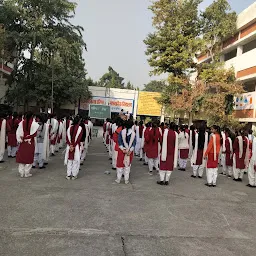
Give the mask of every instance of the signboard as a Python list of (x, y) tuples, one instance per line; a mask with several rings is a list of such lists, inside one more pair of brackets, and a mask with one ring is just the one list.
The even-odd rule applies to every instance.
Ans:
[(138, 106), (137, 115), (154, 116), (161, 116), (161, 111), (162, 107), (157, 101), (157, 99), (161, 97), (161, 95), (160, 93), (152, 92), (141, 92), (139, 93)]
[(90, 104), (97, 105), (106, 105), (110, 106), (110, 109), (112, 113), (119, 113), (123, 108), (126, 113), (128, 111), (131, 115), (133, 112), (133, 110), (134, 100), (130, 99), (123, 99), (107, 97), (95, 96), (93, 96), (89, 101), (80, 103), (80, 109), (85, 110), (89, 110), (89, 106)]
[(91, 118), (102, 119), (110, 118), (111, 117), (110, 106), (102, 105), (98, 105), (90, 104), (89, 107), (89, 115)]
[(256, 92), (252, 92), (250, 93), (245, 93), (237, 97), (235, 97), (235, 102), (234, 109), (237, 110), (251, 110), (255, 108), (255, 106)]

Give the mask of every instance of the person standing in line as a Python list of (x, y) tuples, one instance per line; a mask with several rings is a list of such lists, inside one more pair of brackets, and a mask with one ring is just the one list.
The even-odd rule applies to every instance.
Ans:
[(209, 187), (216, 187), (217, 182), (218, 170), (218, 163), (221, 145), (221, 134), (220, 127), (216, 125), (213, 125), (211, 129), (212, 135), (209, 142), (207, 149), (204, 155), (204, 158), (207, 159), (207, 167), (206, 172), (207, 178), (207, 182), (205, 185)]
[(4, 163), (5, 144), (6, 142), (6, 122), (7, 124), (5, 117), (5, 115), (4, 114), (0, 114), (0, 163)]
[(137, 119), (134, 123), (134, 128), (133, 132), (134, 131), (136, 135), (136, 145), (135, 152), (135, 156), (140, 156), (140, 145), (141, 145), (140, 141), (139, 132), (139, 127)]
[(155, 168), (158, 172), (159, 170), (159, 142), (161, 138), (161, 134), (160, 133), (159, 128), (156, 123), (153, 123), (152, 125), (152, 129), (148, 132), (145, 135), (145, 141), (148, 147), (147, 153), (149, 170), (149, 174), (152, 175), (153, 175), (153, 168)]
[(162, 142), (162, 146), (160, 160), (160, 169), (159, 173), (160, 177), (160, 181), (157, 182), (157, 184), (162, 185), (169, 185), (170, 178), (173, 170), (177, 168), (178, 158), (178, 136), (177, 132), (173, 131), (175, 130), (175, 125), (176, 124), (172, 123), (170, 125), (170, 129), (165, 129), (163, 136)]
[(144, 132), (144, 138), (143, 142), (144, 144), (143, 149), (145, 154), (144, 159), (144, 165), (148, 165), (148, 155), (149, 145), (147, 141), (146, 140), (146, 136), (147, 138), (148, 134), (152, 128), (151, 125), (150, 121), (149, 123), (146, 124), (146, 128)]
[(55, 156), (56, 145), (57, 139), (58, 129), (59, 125), (55, 115), (51, 114), (53, 115), (50, 115), (50, 121), (49, 119), (50, 129), (50, 148), (51, 156)]
[(7, 147), (8, 153), (8, 157), (11, 158), (11, 157), (14, 158), (16, 157), (17, 147), (18, 145), (16, 137), (16, 133), (18, 126), (20, 122), (18, 119), (18, 115), (15, 111), (15, 114), (14, 112), (12, 117), (11, 115), (7, 122), (7, 134), (8, 142)]
[(57, 137), (56, 141), (55, 150), (57, 152), (62, 148), (61, 141), (62, 141), (63, 125), (62, 119), (59, 117), (57, 121), (58, 121), (58, 126)]
[(234, 179), (232, 180), (242, 182), (243, 176), (246, 168), (248, 167), (249, 163), (249, 140), (245, 135), (243, 130), (240, 130), (234, 142), (233, 149), (234, 153), (233, 162), (233, 169)]
[(227, 174), (229, 179), (230, 178), (231, 178), (233, 174), (233, 144), (231, 138), (231, 133), (229, 129), (230, 128), (225, 128), (224, 133), (225, 131), (225, 135), (221, 137), (223, 138), (223, 144), (222, 151), (223, 149), (222, 156), (223, 154), (222, 166), (223, 172), (219, 174), (226, 176)]
[(16, 161), (19, 165), (19, 172), (21, 177), (23, 178), (23, 177), (27, 178), (33, 176), (30, 172), (32, 165), (34, 161), (35, 145), (35, 140), (37, 135), (37, 131), (39, 127), (39, 124), (35, 121), (34, 120), (32, 112), (28, 112), (26, 115), (24, 120), (20, 122), (17, 130), (16, 133), (17, 142), (19, 143), (19, 146), (16, 157)]
[(117, 159), (117, 179), (114, 181), (119, 184), (123, 174), (124, 176), (125, 184), (129, 184), (129, 179), (131, 167), (132, 162), (134, 154), (134, 150), (136, 145), (136, 137), (135, 132), (132, 131), (133, 121), (128, 119), (125, 123), (125, 127), (119, 134), (118, 139), (118, 143), (119, 147)]
[(108, 119), (106, 119), (103, 125), (103, 142), (105, 145), (106, 147), (106, 138), (105, 136), (106, 132), (106, 128), (107, 124), (108, 120), (107, 122)]
[(112, 169), (115, 170), (117, 169), (117, 159), (119, 147), (118, 142), (118, 138), (120, 133), (123, 129), (123, 122), (124, 122), (119, 116), (116, 121), (116, 127), (117, 127), (114, 133), (113, 134), (113, 145), (112, 162)]
[(80, 161), (80, 165), (83, 165), (86, 155), (86, 150), (85, 145), (87, 138), (88, 140), (87, 136), (89, 135), (87, 131), (87, 127), (86, 126), (85, 121), (83, 118), (80, 123), (80, 125), (82, 128), (82, 135), (80, 145), (80, 151), (81, 151), (80, 153), (81, 157)]
[(192, 178), (196, 178), (197, 176), (201, 179), (203, 177), (204, 169), (206, 165), (206, 160), (204, 160), (204, 153), (206, 152), (208, 144), (208, 134), (206, 131), (204, 126), (201, 126), (199, 129), (198, 133), (194, 131), (194, 132), (191, 133), (192, 139), (191, 137), (192, 143), (193, 151), (191, 159), (192, 169), (193, 167), (193, 173), (191, 176)]
[(187, 161), (187, 160), (189, 156), (189, 134), (186, 130), (185, 126), (181, 126), (180, 132), (178, 136), (179, 142), (179, 170), (182, 171), (186, 171)]
[[(139, 137), (138, 141), (139, 145), (138, 146), (140, 150), (139, 149), (139, 153), (140, 161), (144, 160), (143, 159), (143, 151), (142, 142), (144, 130), (145, 127), (144, 126), (143, 121), (140, 121), (139, 124), (139, 131), (138, 135)], [(137, 147), (137, 144), (136, 145)]]
[(73, 124), (68, 128), (67, 132), (67, 136), (66, 141), (67, 139), (67, 145), (65, 157), (64, 164), (67, 165), (67, 174), (66, 179), (70, 180), (70, 179), (74, 180), (77, 179), (79, 173), (80, 163), (80, 159), (81, 155), (80, 150), (80, 144), (82, 137), (83, 133), (82, 128), (80, 125), (80, 119), (77, 115), (74, 119)]
[(251, 157), (249, 166), (248, 171), (248, 176), (249, 184), (247, 186), (252, 188), (256, 188), (256, 138), (254, 137), (253, 136), (252, 149), (252, 157)]
[(38, 162), (39, 168), (39, 169), (43, 169), (45, 168), (44, 161), (47, 160), (48, 151), (49, 147), (49, 125), (44, 122), (46, 121), (45, 118), (41, 115), (39, 115), (38, 118), (39, 119), (38, 121), (39, 127), (37, 131), (36, 141), (35, 148), (34, 160), (32, 168), (35, 168)]

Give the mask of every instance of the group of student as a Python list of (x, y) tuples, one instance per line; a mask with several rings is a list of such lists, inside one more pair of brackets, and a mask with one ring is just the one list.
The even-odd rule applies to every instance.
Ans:
[(192, 125), (190, 128), (186, 125), (178, 126), (174, 123), (166, 124), (158, 122), (149, 122), (144, 125), (143, 121), (138, 122), (127, 119), (125, 116), (119, 116), (115, 120), (107, 119), (103, 126), (103, 139), (112, 162), (112, 169), (117, 171), (117, 177), (116, 182), (119, 184), (123, 176), (126, 184), (128, 185), (132, 162), (135, 156), (139, 157), (140, 161), (144, 161), (144, 165), (148, 165), (149, 175), (153, 175), (153, 169), (159, 173), (160, 180), (156, 183), (160, 185), (169, 185), (171, 175), (173, 170), (177, 168), (181, 171), (186, 171), (189, 160), (193, 170), (191, 178), (202, 178), (205, 170), (207, 182), (205, 185), (211, 187), (216, 187), (219, 168), (221, 171), (220, 175), (226, 175), (230, 178), (233, 177), (234, 181), (241, 182), (244, 174), (248, 172), (248, 176), (249, 182), (248, 187), (256, 187), (256, 138), (252, 135), (252, 131), (247, 132), (242, 130), (236, 131), (234, 134), (229, 128), (225, 128), (221, 131), (220, 127), (214, 124), (210, 129), (203, 124), (197, 128)]
[(62, 148), (66, 148), (64, 164), (67, 165), (67, 173), (66, 178), (75, 180), (77, 178), (80, 168), (84, 161), (88, 151), (88, 147), (92, 137), (92, 132), (93, 124), (90, 120), (90, 118), (82, 118), (78, 116), (73, 117), (69, 116), (65, 117), (58, 117), (53, 114), (48, 115), (43, 113), (34, 116), (32, 112), (29, 112), (24, 115), (17, 115), (17, 113), (10, 114), (8, 115), (0, 114), (0, 162), (3, 164), (6, 145), (8, 149), (8, 157), (17, 159), (18, 167), (20, 177), (27, 178), (32, 176), (31, 169), (38, 167), (40, 170), (46, 168), (50, 156), (54, 157), (56, 152), (57, 152)]

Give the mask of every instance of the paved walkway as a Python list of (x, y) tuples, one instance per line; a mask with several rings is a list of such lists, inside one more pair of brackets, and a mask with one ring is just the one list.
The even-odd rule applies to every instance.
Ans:
[(229, 179), (220, 176), (217, 188), (209, 188), (204, 185), (205, 181), (190, 178), (191, 171), (183, 172), (176, 171), (171, 178), (171, 186), (160, 186), (156, 184), (157, 175), (151, 176), (147, 175), (147, 168), (136, 159), (132, 168), (131, 185), (114, 184), (115, 172), (105, 176), (104, 171), (111, 170), (110, 162), (100, 139), (95, 139), (92, 143), (86, 164), (82, 168), (79, 179), (75, 181), (66, 181), (65, 176), (66, 169), (63, 165), (63, 157), (61, 153), (49, 162), (49, 167), (45, 170), (33, 170), (34, 176), (29, 179), (22, 179), (18, 177), (17, 166), (12, 158), (0, 166), (0, 255), (7, 256), (85, 256), (103, 256), (107, 255), (128, 256), (157, 256), (166, 255), (183, 256), (187, 255), (206, 256), (232, 256), (237, 255), (250, 256), (255, 255), (256, 221), (256, 190), (246, 187), (247, 181), (236, 183)]

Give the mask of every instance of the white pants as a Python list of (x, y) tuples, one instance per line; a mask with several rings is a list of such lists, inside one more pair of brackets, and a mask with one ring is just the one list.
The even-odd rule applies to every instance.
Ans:
[(239, 179), (237, 178), (243, 179), (244, 171), (246, 170), (242, 169), (233, 168), (233, 172), (234, 176), (235, 179)]
[(55, 145), (50, 145), (50, 153), (53, 154), (55, 153)]
[(186, 169), (187, 163), (187, 159), (183, 159), (179, 158), (179, 167), (182, 169)]
[(199, 175), (197, 176), (202, 177), (204, 172), (204, 166), (202, 165), (195, 165), (191, 166), (193, 167), (193, 175), (195, 176)]
[(148, 163), (148, 156), (147, 158), (146, 153), (144, 159), (144, 160), (147, 165)]
[(248, 174), (249, 184), (252, 186), (256, 186), (256, 173), (254, 169), (254, 165), (252, 164), (249, 165)]
[(158, 158), (153, 159), (155, 158), (148, 158), (148, 161), (149, 171), (152, 172), (154, 167), (155, 167), (156, 170), (159, 170), (159, 163)]
[(55, 147), (55, 151), (58, 152), (59, 150), (60, 144), (58, 143), (56, 143)]
[(113, 149), (112, 158), (112, 167), (115, 168), (116, 168), (117, 159), (118, 151), (114, 150)]
[(109, 158), (112, 158), (112, 141), (110, 138), (108, 148), (109, 154)]
[(34, 161), (33, 166), (36, 166), (37, 162), (39, 165), (39, 167), (43, 167), (44, 165), (43, 154), (41, 153), (35, 153), (34, 156)]
[(17, 149), (17, 145), (16, 147), (8, 146), (7, 148), (8, 152), (8, 156), (15, 157), (16, 155)]
[(226, 166), (226, 162), (223, 166), (222, 164), (223, 168), (223, 174), (228, 174), (230, 176), (234, 175), (233, 174), (233, 167), (231, 166)]
[(135, 151), (135, 155), (138, 155), (136, 156), (140, 155), (141, 147), (141, 138), (138, 138), (136, 142)]
[(143, 159), (144, 153), (142, 147), (140, 150), (140, 159)]
[(0, 154), (0, 161), (3, 161), (4, 155), (4, 153)]
[(210, 185), (216, 185), (218, 174), (218, 168), (207, 168), (206, 171), (207, 179), (207, 183)]
[(80, 165), (80, 161), (70, 160), (68, 160), (67, 167), (67, 176), (74, 176), (74, 177), (78, 176)]
[(169, 182), (172, 172), (173, 171), (166, 171), (160, 170), (159, 173), (160, 177), (160, 181), (165, 181)]
[(19, 164), (18, 168), (19, 172), (22, 177), (25, 175), (25, 176), (31, 173), (30, 172), (30, 171), (32, 167), (32, 164)]
[(117, 180), (120, 181), (121, 181), (122, 175), (124, 175), (124, 177), (125, 181), (129, 181), (129, 179), (130, 171), (131, 167), (125, 167), (123, 168), (117, 168)]

